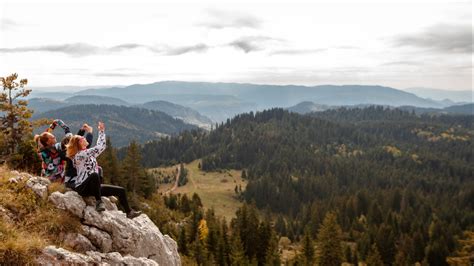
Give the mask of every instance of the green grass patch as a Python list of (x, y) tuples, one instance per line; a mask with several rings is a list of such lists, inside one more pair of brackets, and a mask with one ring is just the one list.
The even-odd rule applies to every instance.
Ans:
[[(241, 186), (242, 190), (245, 189), (247, 182), (241, 178), (241, 170), (222, 170), (219, 172), (205, 172), (199, 169), (198, 166), (201, 160), (196, 160), (183, 166), (188, 170), (188, 183), (185, 185), (174, 190), (172, 193), (175, 194), (179, 193), (186, 194), (191, 197), (193, 193), (197, 193), (200, 197), (205, 209), (214, 208), (216, 215), (225, 217), (228, 221), (235, 216), (235, 212), (242, 204), (238, 199), (235, 193), (235, 186)], [(160, 192), (164, 193), (170, 189), (174, 183), (169, 184), (161, 184), (159, 190)], [(156, 170), (169, 172), (178, 167), (178, 165), (173, 167), (152, 169)]]

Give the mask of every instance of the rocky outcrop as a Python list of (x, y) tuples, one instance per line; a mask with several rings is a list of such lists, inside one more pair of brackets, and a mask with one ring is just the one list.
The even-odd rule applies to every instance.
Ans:
[(73, 252), (53, 246), (48, 246), (43, 250), (43, 254), (37, 260), (38, 264), (43, 265), (92, 265), (96, 264), (103, 265), (145, 265), (158, 266), (159, 264), (153, 260), (145, 258), (137, 258), (129, 255), (123, 256), (119, 252), (103, 253), (92, 251), (88, 251), (84, 254)]
[[(84, 199), (74, 191), (70, 191), (63, 193), (56, 191), (48, 196), (48, 187), (50, 180), (21, 173), (13, 173), (16, 175), (9, 181), (17, 183), (26, 181), (26, 185), (34, 191), (40, 198), (47, 199), (58, 208), (69, 212), (82, 221), (81, 231), (60, 236), (65, 247), (74, 251), (70, 251), (59, 247), (51, 246), (44, 248), (43, 253), (37, 260), (39, 265), (64, 264), (87, 265), (91, 264), (108, 265), (164, 265), (168, 266), (181, 265), (181, 261), (177, 249), (177, 243), (167, 235), (163, 235), (147, 215), (143, 214), (130, 220), (116, 205), (117, 199), (113, 197), (109, 198), (103, 197), (102, 199), (106, 208), (104, 212), (98, 213), (95, 209), (95, 199), (91, 198)], [(10, 215), (0, 207), (0, 217), (6, 217)]]

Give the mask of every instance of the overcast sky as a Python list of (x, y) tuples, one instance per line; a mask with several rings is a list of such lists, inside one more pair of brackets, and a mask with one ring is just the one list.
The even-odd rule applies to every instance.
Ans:
[(15, 72), (28, 79), (31, 86), (88, 85), (125, 85), (169, 80), (313, 85), (328, 84), (376, 84), (398, 88), (425, 87), (455, 90), (472, 90), (473, 60), (472, 1), (457, 2), (409, 1), (353, 1), (347, 2), (323, 1), (308, 3), (241, 1), (235, 4), (222, 2), (170, 3), (161, 2), (87, 1), (27, 2), (0, 0), (0, 77)]

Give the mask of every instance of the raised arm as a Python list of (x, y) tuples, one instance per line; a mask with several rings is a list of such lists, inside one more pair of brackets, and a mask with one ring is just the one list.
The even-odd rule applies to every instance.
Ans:
[(85, 151), (87, 155), (88, 156), (92, 156), (97, 157), (104, 151), (106, 147), (106, 143), (105, 128), (103, 124), (104, 123), (99, 122), (99, 132), (96, 146), (95, 146), (92, 148), (88, 149)]
[(46, 132), (52, 133), (58, 124), (62, 129), (63, 129), (65, 134), (67, 134), (71, 133), (69, 128), (63, 121), (59, 119), (55, 119), (51, 125), (50, 125), (48, 129), (46, 129)]
[(77, 135), (84, 136), (89, 144), (88, 143), (87, 149), (88, 149), (92, 146), (93, 138), (93, 133), (92, 135), (93, 129), (89, 125), (85, 124), (84, 124), (82, 128), (78, 131)]

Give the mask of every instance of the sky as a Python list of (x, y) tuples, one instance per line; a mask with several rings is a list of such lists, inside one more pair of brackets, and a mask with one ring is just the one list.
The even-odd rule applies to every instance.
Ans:
[(30, 86), (58, 86), (67, 85), (80, 86), (141, 84), (167, 80), (272, 84), (320, 85), (325, 84), (349, 84), (380, 85), (403, 89), (414, 87), (436, 88), (450, 90), (472, 90), (473, 60), (472, 1), (291, 1), (241, 1), (237, 2), (219, 1), (172, 2), (156, 1), (21, 1), (0, 0), (0, 77), (17, 72), (20, 78), (28, 78)]

